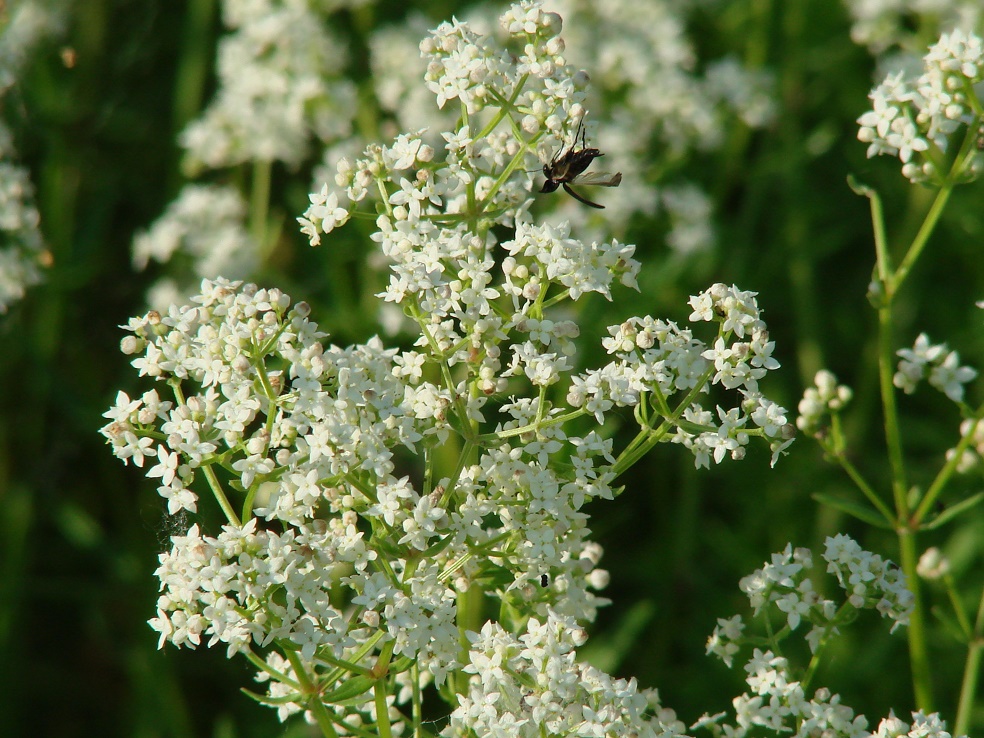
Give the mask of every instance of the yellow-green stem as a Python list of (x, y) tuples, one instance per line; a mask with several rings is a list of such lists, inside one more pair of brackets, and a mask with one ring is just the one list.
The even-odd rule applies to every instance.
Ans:
[(924, 606), (922, 601), (920, 579), (917, 573), (918, 555), (915, 532), (905, 527), (899, 527), (899, 534), (901, 557), (901, 565), (906, 578), (906, 583), (914, 598), (914, 606), (910, 617), (907, 631), (913, 688), (917, 708), (927, 714), (933, 710), (933, 701), (931, 681), (931, 673), (926, 640), (926, 627)]
[(879, 383), (884, 415), (884, 426), (892, 477), (892, 486), (898, 524), (908, 526), (909, 510), (907, 495), (907, 476), (904, 461), (893, 380), (895, 361), (893, 333), (893, 323), (890, 305), (885, 305), (878, 310), (879, 326)]
[(960, 440), (947, 462), (937, 475), (926, 492), (912, 517), (913, 527), (918, 526), (933, 507), (939, 495), (963, 458), (964, 452), (973, 442), (980, 419), (981, 409), (977, 409), (977, 419)]
[(959, 736), (967, 734), (970, 727), (979, 677), (982, 653), (984, 646), (984, 590), (982, 592), (972, 636), (968, 646), (968, 652), (961, 689), (953, 735)]
[(376, 712), (376, 724), (380, 738), (392, 738), (392, 732), (389, 717), (387, 699), (388, 693), (387, 686), (387, 680), (383, 679), (378, 679), (374, 686), (374, 696)]
[(894, 362), (893, 323), (891, 309), (891, 290), (879, 310), (879, 377), (884, 416), (884, 426), (892, 477), (892, 486), (900, 548), (901, 565), (914, 598), (914, 604), (907, 631), (914, 693), (918, 709), (928, 712), (932, 709), (932, 701), (930, 670), (926, 639), (925, 616), (920, 590), (920, 581), (916, 571), (918, 556), (915, 537), (917, 532), (911, 525), (906, 471), (893, 382)]
[(420, 687), (420, 673), (419, 664), (415, 662), (411, 668), (412, 709), (412, 715), (414, 730), (414, 738), (420, 738), (422, 721), (422, 697)]
[(202, 471), (213, 493), (228, 521), (237, 527), (241, 527), (242, 524), (238, 515), (229, 501), (212, 467), (207, 465), (202, 467)]
[(890, 293), (895, 294), (905, 280), (913, 266), (919, 257), (939, 219), (952, 192), (953, 184), (949, 181), (940, 189), (912, 243), (909, 247), (901, 263), (893, 276), (890, 287)]
[(295, 651), (288, 650), (284, 653), (290, 663), (301, 686), (307, 696), (306, 705), (314, 716), (323, 735), (327, 738), (337, 738), (337, 733), (334, 729), (326, 708), (322, 702), (312, 681), (304, 668), (303, 663)]

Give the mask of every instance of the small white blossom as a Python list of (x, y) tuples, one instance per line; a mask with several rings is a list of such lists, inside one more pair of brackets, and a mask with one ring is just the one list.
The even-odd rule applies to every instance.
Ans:
[(796, 420), (796, 426), (808, 435), (815, 436), (820, 432), (826, 422), (828, 416), (843, 409), (852, 398), (852, 390), (844, 385), (838, 385), (836, 376), (827, 370), (819, 370), (815, 376), (815, 387), (806, 389), (803, 397), (798, 406), (799, 415)]
[(950, 33), (944, 33), (924, 56), (924, 73), (916, 79), (909, 78), (904, 70), (890, 75), (871, 92), (872, 109), (858, 118), (858, 139), (868, 144), (867, 157), (883, 154), (897, 156), (902, 163), (903, 174), (914, 182), (938, 180), (941, 173), (936, 170), (936, 161), (950, 146), (950, 139), (960, 127), (973, 124), (977, 119), (964, 92), (984, 79), (984, 43), (979, 36), (956, 29)]
[(922, 555), (919, 560), (917, 567), (917, 573), (922, 577), (928, 580), (938, 580), (949, 574), (950, 570), (950, 563), (948, 558), (944, 556), (938, 548), (934, 547), (929, 547)]
[(920, 380), (928, 378), (930, 384), (955, 402), (962, 402), (965, 384), (977, 377), (977, 371), (970, 367), (959, 365), (959, 355), (955, 352), (950, 352), (945, 344), (932, 345), (924, 332), (918, 336), (912, 349), (901, 349), (897, 352), (900, 358), (897, 371), (893, 378), (893, 383), (907, 394), (914, 392)]

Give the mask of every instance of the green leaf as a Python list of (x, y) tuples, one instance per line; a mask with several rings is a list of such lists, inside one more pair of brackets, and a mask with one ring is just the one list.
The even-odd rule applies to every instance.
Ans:
[(688, 433), (697, 436), (703, 433), (715, 430), (713, 427), (699, 424), (683, 419), (679, 419), (675, 421), (676, 425)]
[(874, 509), (856, 502), (824, 493), (815, 493), (811, 496), (818, 502), (839, 510), (870, 524), (883, 529), (891, 530), (892, 526), (883, 516)]
[(423, 558), (429, 558), (435, 556), (446, 548), (454, 538), (453, 534), (449, 534), (430, 547), (421, 552), (420, 557)]
[(376, 680), (366, 676), (359, 675), (354, 677), (343, 683), (340, 687), (322, 696), (322, 702), (329, 704), (336, 704), (359, 696), (369, 691), (373, 686)]
[(932, 520), (922, 526), (922, 530), (933, 530), (938, 528), (980, 503), (984, 498), (984, 492), (980, 492), (972, 496), (947, 508)]

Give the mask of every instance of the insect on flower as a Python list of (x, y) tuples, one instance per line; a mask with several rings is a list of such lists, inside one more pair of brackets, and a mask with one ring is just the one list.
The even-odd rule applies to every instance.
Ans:
[[(599, 149), (586, 147), (582, 120), (578, 127), (578, 131), (570, 148), (557, 154), (549, 163), (543, 166), (543, 173), (546, 179), (540, 191), (542, 193), (551, 193), (562, 185), (566, 192), (579, 201), (594, 208), (603, 209), (604, 206), (591, 201), (576, 192), (570, 185), (616, 187), (620, 184), (622, 177), (621, 173), (584, 173), (594, 159), (604, 155)], [(580, 148), (576, 147), (580, 137)]]

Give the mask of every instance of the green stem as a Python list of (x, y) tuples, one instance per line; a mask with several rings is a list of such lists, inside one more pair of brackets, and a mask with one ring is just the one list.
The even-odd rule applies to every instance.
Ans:
[(201, 469), (206, 478), (213, 495), (219, 504), (228, 521), (237, 527), (241, 527), (242, 525), (240, 518), (226, 496), (222, 486), (215, 473), (213, 467), (209, 465), (205, 465)]
[(875, 190), (868, 188), (864, 188), (863, 192), (869, 199), (873, 229), (873, 235), (876, 253), (876, 266), (879, 279), (887, 290), (892, 277), (892, 270), (891, 257), (888, 250), (883, 211), (880, 198)]
[(919, 522), (925, 515), (955, 468), (956, 457), (942, 469), (914, 515), (910, 512), (907, 477), (893, 382), (895, 358), (892, 308), (895, 296), (920, 256), (941, 216), (954, 187), (974, 154), (971, 148), (971, 138), (969, 134), (897, 270), (893, 272), (888, 251), (880, 202), (876, 194), (866, 187), (863, 191), (871, 201), (877, 261), (877, 272), (885, 292), (877, 302), (879, 326), (878, 347), (879, 381), (884, 413), (884, 424), (891, 472), (902, 567), (914, 599), (914, 607), (909, 623), (908, 636), (914, 692), (918, 709), (928, 712), (932, 710), (931, 674), (926, 639), (925, 613), (920, 590), (920, 580), (916, 571), (918, 560), (916, 533)]
[(476, 445), (486, 445), (496, 441), (537, 431), (541, 428), (557, 425), (562, 425), (589, 413), (583, 407), (564, 414), (546, 418), (539, 423), (534, 423), (523, 426), (490, 433), (482, 434), (473, 439)]
[(389, 708), (387, 702), (388, 692), (385, 679), (379, 679), (375, 682), (374, 689), (374, 697), (376, 712), (376, 724), (380, 738), (392, 738), (392, 732), (389, 717)]
[(616, 478), (636, 463), (650, 450), (662, 440), (696, 398), (714, 373), (715, 369), (712, 363), (705, 371), (685, 397), (677, 406), (671, 415), (667, 416), (658, 428), (644, 428), (619, 456), (610, 468)]
[(892, 485), (901, 558), (901, 564), (914, 599), (914, 605), (907, 630), (914, 692), (918, 709), (928, 712), (932, 710), (932, 698), (929, 660), (926, 639), (925, 613), (920, 590), (920, 580), (916, 570), (918, 559), (916, 540), (916, 530), (911, 521), (907, 491), (907, 477), (896, 403), (895, 390), (892, 380), (894, 364), (893, 325), (891, 306), (892, 291), (889, 290), (885, 300), (878, 309), (879, 325), (879, 379), (884, 415), (884, 426), (892, 477)]
[(966, 434), (962, 436), (951, 457), (939, 472), (926, 492), (917, 509), (912, 516), (912, 523), (914, 527), (918, 526), (933, 507), (938, 497), (961, 461), (964, 451), (972, 444), (978, 426), (981, 421), (980, 416), (983, 408), (979, 408), (975, 414), (977, 418)]
[(966, 610), (960, 598), (960, 594), (957, 590), (955, 581), (952, 575), (948, 573), (943, 576), (943, 581), (947, 594), (952, 606), (963, 636), (969, 643), (974, 640), (975, 633), (967, 615)]
[(982, 591), (972, 638), (968, 645), (968, 652), (961, 689), (953, 735), (960, 736), (968, 733), (972, 716), (979, 677), (982, 653), (984, 649), (984, 591)]
[(947, 180), (938, 192), (917, 234), (888, 285), (890, 294), (893, 295), (899, 289), (922, 252), (944, 209), (952, 192), (954, 185), (952, 181)]
[(268, 674), (272, 679), (284, 684), (296, 690), (300, 691), (301, 687), (299, 683), (289, 678), (283, 673), (270, 666), (266, 661), (256, 654), (250, 649), (246, 649), (243, 653), (246, 658), (257, 670)]
[(836, 624), (844, 618), (844, 613), (849, 609), (853, 607), (849, 602), (844, 602), (840, 607), (834, 617), (830, 619), (827, 625), (824, 629), (823, 634), (819, 640), (816, 650), (813, 654), (802, 679), (801, 680), (804, 690), (808, 687), (821, 663), (821, 656), (828, 641), (832, 633), (837, 630)]
[(414, 738), (420, 738), (422, 722), (422, 699), (420, 687), (420, 671), (418, 662), (415, 662), (411, 668), (412, 709), (413, 728), (414, 730)]
[(933, 711), (933, 700), (931, 684), (931, 674), (926, 637), (925, 612), (921, 592), (920, 579), (916, 570), (918, 559), (915, 531), (908, 528), (900, 528), (898, 532), (900, 541), (901, 565), (906, 577), (906, 583), (914, 598), (914, 606), (909, 619), (908, 632), (908, 639), (913, 687), (917, 709), (928, 713)]
[(325, 738), (337, 738), (337, 733), (332, 725), (332, 721), (325, 706), (318, 695), (316, 687), (307, 673), (299, 656), (294, 651), (288, 650), (283, 653), (291, 664), (298, 682), (302, 685), (303, 693), (307, 695), (306, 706), (314, 716), (320, 729)]
[(892, 484), (897, 520), (908, 524), (909, 510), (907, 496), (907, 478), (893, 380), (895, 356), (893, 334), (893, 322), (890, 303), (878, 309), (879, 328), (878, 345), (879, 381), (881, 397), (884, 411), (884, 426), (892, 477)]

